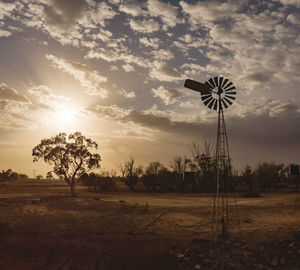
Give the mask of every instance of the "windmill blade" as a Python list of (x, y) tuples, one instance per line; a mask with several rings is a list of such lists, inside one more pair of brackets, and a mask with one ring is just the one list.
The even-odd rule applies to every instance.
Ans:
[(228, 81), (228, 79), (225, 79), (221, 87), (223, 88), (226, 84)]
[(222, 104), (222, 100), (219, 100), (219, 111), (222, 111), (223, 109)]
[(210, 98), (202, 102), (205, 104), (206, 106), (212, 99), (213, 101), (213, 97), (211, 96)]
[(236, 95), (236, 92), (234, 91), (230, 92), (226, 92), (226, 94), (235, 95)]
[(232, 101), (231, 101), (225, 97), (223, 99), (229, 103), (229, 105), (232, 105)]
[(222, 100), (221, 100), (224, 107), (227, 108), (228, 108), (228, 106), (224, 100), (223, 98)]
[(230, 91), (236, 89), (236, 88), (237, 87), (234, 86), (230, 87), (230, 88), (225, 90), (225, 92)]
[(218, 79), (218, 77), (214, 77), (214, 81), (216, 86), (219, 86)]
[(201, 97), (202, 101), (206, 100), (207, 99), (213, 95), (210, 94), (206, 94), (208, 95), (202, 95)]
[(209, 109), (210, 107), (210, 110), (216, 101), (214, 98), (208, 105)]
[(233, 100), (235, 100), (235, 97), (234, 96), (230, 96), (226, 94), (225, 93), (225, 97), (229, 98)]
[(205, 83), (205, 84), (195, 81), (188, 79), (185, 82), (184, 87), (188, 88), (201, 93), (202, 94), (206, 94), (210, 92), (210, 88), (209, 84)]
[(222, 87), (222, 85), (224, 77), (220, 77), (219, 80), (219, 85), (218, 86)]
[(234, 84), (231, 82), (230, 82), (222, 89), (225, 90), (232, 85)]
[(212, 87), (212, 88), (216, 87), (216, 86), (212, 78), (208, 80), (210, 81), (209, 82)]

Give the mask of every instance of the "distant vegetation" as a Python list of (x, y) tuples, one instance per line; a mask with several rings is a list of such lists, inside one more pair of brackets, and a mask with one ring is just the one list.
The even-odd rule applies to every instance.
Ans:
[[(192, 157), (180, 156), (174, 157), (170, 163), (168, 168), (158, 161), (151, 162), (145, 167), (136, 163), (136, 159), (132, 156), (122, 164), (119, 165), (119, 170), (122, 176), (117, 178), (116, 173), (112, 175), (105, 173), (85, 175), (81, 177), (82, 182), (89, 187), (90, 191), (112, 191), (117, 189), (120, 182), (133, 192), (145, 191), (148, 192), (169, 192), (204, 193), (216, 191), (216, 165), (213, 153), (213, 148), (211, 143), (206, 141), (202, 142), (197, 141), (192, 143), (191, 151)], [(239, 191), (244, 192), (243, 197), (258, 197), (260, 191), (265, 191), (270, 188), (275, 188), (277, 187), (286, 188), (290, 185), (295, 185), (298, 189), (298, 180), (289, 176), (288, 171), (288, 167), (283, 164), (279, 164), (264, 162), (253, 168), (247, 165), (240, 173), (232, 168), (232, 175), (228, 178), (230, 191)]]
[(1, 182), (6, 181), (23, 180), (29, 179), (27, 178), (29, 177), (25, 174), (20, 174), (11, 170), (12, 169), (7, 169), (9, 170), (2, 170), (0, 173), (0, 180)]
[[(137, 163), (135, 157), (131, 156), (122, 164), (118, 165), (120, 176), (115, 170), (107, 171), (101, 169), (100, 173), (93, 172), (93, 169), (100, 168), (100, 154), (90, 152), (97, 149), (97, 143), (77, 132), (68, 136), (63, 132), (49, 139), (45, 139), (33, 149), (34, 162), (42, 158), (47, 163), (53, 166), (53, 171), (47, 173), (46, 179), (50, 180), (54, 179), (53, 173), (69, 185), (72, 197), (75, 195), (75, 183), (78, 181), (87, 186), (89, 190), (94, 192), (105, 191), (115, 191), (127, 187), (128, 190), (134, 192), (165, 192), (202, 193), (214, 192), (216, 189), (216, 166), (212, 144), (208, 141), (197, 141), (192, 143), (191, 148), (191, 158), (184, 156), (177, 156), (172, 159), (168, 167), (165, 166), (158, 161), (150, 162), (146, 167)], [(244, 192), (243, 197), (255, 197), (260, 196), (258, 192), (277, 187), (286, 188), (293, 184), (298, 191), (299, 184), (299, 177), (291, 177), (288, 173), (288, 167), (283, 164), (279, 164), (264, 162), (253, 168), (247, 165), (243, 170), (239, 172), (233, 169), (231, 176), (226, 180), (229, 181), (230, 191), (235, 191)], [(10, 169), (0, 172), (0, 181), (26, 180), (28, 176), (24, 174), (19, 174)], [(42, 179), (42, 175), (38, 175), (35, 179)]]

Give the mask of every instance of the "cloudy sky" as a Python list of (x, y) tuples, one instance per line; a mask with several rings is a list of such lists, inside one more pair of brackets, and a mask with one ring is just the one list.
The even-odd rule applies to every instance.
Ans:
[(11, 169), (32, 175), (33, 168), (43, 174), (50, 169), (32, 162), (31, 150), (42, 139), (63, 132), (79, 131), (99, 142), (103, 167), (114, 169), (130, 155), (134, 155), (139, 163), (146, 164), (157, 159), (167, 166), (173, 156), (188, 155), (191, 142), (197, 138), (215, 141), (217, 114), (203, 105), (199, 94), (183, 87), (186, 78), (204, 82), (213, 76), (224, 76), (234, 83), (237, 89), (237, 100), (225, 113), (230, 148), (234, 166), (240, 169), (247, 164), (254, 165), (262, 161), (289, 162), (300, 163), (300, 11), (300, 0), (282, 0), (176, 1), (159, 0), (137, 1), (112, 0), (108, 1), (79, 0), (19, 0), (17, 1), (0, 1), (0, 169)]

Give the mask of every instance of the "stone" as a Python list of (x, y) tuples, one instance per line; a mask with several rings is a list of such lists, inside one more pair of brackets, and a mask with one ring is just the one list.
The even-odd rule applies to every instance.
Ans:
[(180, 258), (184, 258), (184, 254), (182, 253), (177, 253), (177, 256), (176, 257), (180, 259)]
[(278, 262), (278, 258), (276, 257), (275, 257), (271, 260), (271, 264), (274, 266), (277, 266)]
[(194, 267), (194, 269), (201, 269), (201, 265), (200, 264), (196, 264)]
[(210, 261), (208, 258), (204, 258), (203, 262), (207, 264), (211, 262)]

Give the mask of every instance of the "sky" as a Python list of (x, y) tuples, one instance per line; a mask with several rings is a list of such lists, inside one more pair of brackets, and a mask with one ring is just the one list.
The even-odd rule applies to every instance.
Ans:
[(12, 169), (32, 176), (34, 170), (39, 174), (45, 174), (50, 168), (41, 163), (32, 163), (32, 149), (44, 138), (48, 138), (62, 132), (70, 133), (78, 130), (98, 143), (103, 168), (116, 170), (131, 155), (135, 156), (137, 163), (145, 165), (151, 161), (159, 161), (167, 167), (174, 156), (190, 155), (191, 143), (196, 140), (216, 141), (217, 113), (202, 104), (200, 93), (184, 88), (184, 80), (189, 79), (204, 82), (215, 76), (223, 76), (233, 82), (236, 88), (236, 101), (224, 112), (232, 161), (235, 168), (241, 169), (247, 164), (254, 166), (263, 161), (281, 163), (300, 163), (300, 0), (294, 0), (239, 0), (173, 1), (159, 0), (137, 1), (112, 0), (108, 1), (79, 0), (20, 0), (16, 1), (0, 1), (0, 170)]

